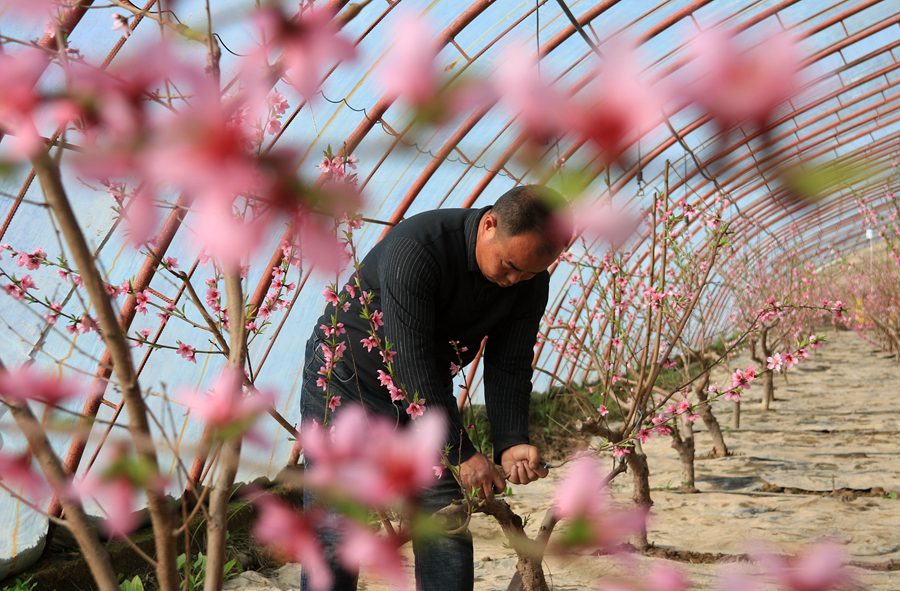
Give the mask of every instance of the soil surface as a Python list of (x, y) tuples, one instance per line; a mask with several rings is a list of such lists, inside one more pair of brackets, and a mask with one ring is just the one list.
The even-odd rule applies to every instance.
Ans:
[[(900, 421), (895, 408), (900, 400), (900, 365), (852, 333), (828, 331), (829, 342), (786, 376), (776, 378), (776, 399), (769, 411), (760, 410), (761, 382), (745, 393), (739, 430), (731, 429), (732, 402), (717, 402), (713, 406), (733, 455), (728, 457), (696, 460), (696, 494), (677, 491), (681, 478), (678, 457), (667, 438), (652, 439), (644, 448), (649, 457), (653, 501), (648, 537), (655, 547), (645, 555), (631, 555), (629, 565), (609, 556), (549, 557), (544, 565), (553, 590), (595, 589), (604, 577), (626, 577), (659, 561), (684, 569), (694, 590), (715, 590), (718, 574), (759, 542), (777, 552), (791, 555), (803, 545), (828, 536), (846, 547), (859, 587), (875, 591), (900, 590), (900, 466), (897, 456)], [(497, 524), (484, 515), (475, 515), (471, 525), (475, 541), (475, 588), (480, 591), (505, 590), (515, 569), (515, 558)], [(516, 488), (507, 501), (521, 516), (530, 515), (529, 530), (533, 535), (551, 502), (553, 492), (566, 468), (560, 467), (543, 480)], [(246, 573), (225, 588), (261, 591), (298, 589), (296, 566), (289, 565), (275, 574)], [(612, 483), (616, 497), (624, 502), (631, 496), (630, 474), (622, 474)], [(696, 421), (698, 457), (712, 448), (700, 420)], [(359, 589), (385, 591), (389, 587), (364, 575)], [(726, 385), (728, 373), (724, 368), (714, 375), (714, 382)], [(748, 359), (737, 358), (731, 365), (735, 368), (750, 365)]]

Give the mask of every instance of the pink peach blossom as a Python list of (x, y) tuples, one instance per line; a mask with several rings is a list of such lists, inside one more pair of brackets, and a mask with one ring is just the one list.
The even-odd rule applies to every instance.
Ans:
[(559, 137), (565, 134), (571, 126), (571, 109), (568, 96), (557, 90), (546, 80), (541, 77), (537, 67), (537, 59), (531, 48), (521, 44), (516, 43), (508, 46), (501, 53), (494, 82), (494, 88), (501, 101), (516, 115), (525, 135), (540, 143)]
[(646, 586), (647, 590), (660, 591), (687, 591), (691, 588), (683, 570), (674, 567), (662, 564), (657, 564), (652, 566), (645, 576)]
[(150, 293), (146, 290), (134, 294), (136, 302), (136, 311), (146, 315), (147, 309), (146, 307), (150, 299)]
[(66, 4), (66, 0), (4, 0), (3, 7), (5, 16), (44, 20), (49, 19), (55, 16), (58, 10)]
[(745, 121), (761, 125), (769, 119), (778, 105), (788, 99), (797, 87), (797, 75), (800, 62), (795, 40), (786, 32), (768, 33), (755, 47), (743, 48), (736, 39), (736, 32), (713, 27), (699, 33), (689, 42), (693, 55), (690, 65), (695, 77), (683, 87), (685, 94), (707, 111), (725, 128)]
[(122, 475), (105, 476), (100, 474), (96, 471), (92, 471), (71, 483), (69, 494), (83, 501), (89, 498), (95, 500), (105, 516), (102, 526), (111, 537), (126, 537), (139, 525), (139, 516), (137, 512), (137, 491), (134, 485), (129, 479)]
[(853, 581), (849, 570), (847, 553), (842, 547), (833, 542), (822, 542), (808, 547), (792, 560), (787, 562), (781, 557), (766, 552), (758, 556), (764, 567), (775, 578), (786, 591), (835, 591), (844, 587)]
[(32, 456), (28, 452), (17, 454), (7, 454), (0, 451), (0, 483), (15, 491), (20, 490), (28, 501), (38, 504), (45, 500), (49, 491), (49, 484), (32, 469)]
[(380, 369), (378, 371), (378, 381), (382, 386), (386, 387), (394, 385), (394, 379), (387, 373), (384, 370)]
[(394, 358), (397, 354), (397, 351), (391, 350), (383, 349), (379, 351), (382, 358), (382, 361), (386, 364), (392, 363)]
[(657, 97), (659, 92), (641, 78), (635, 47), (621, 39), (608, 44), (602, 61), (599, 65), (594, 85), (587, 90), (588, 99), (584, 102), (577, 102), (573, 112), (573, 130), (576, 134), (589, 140), (595, 145), (604, 163), (609, 164), (618, 160), (627, 148), (661, 121), (661, 107)]
[(640, 531), (646, 518), (644, 513), (639, 511), (614, 508), (608, 493), (600, 462), (596, 457), (586, 454), (580, 454), (570, 463), (570, 467), (557, 489), (553, 500), (554, 513), (558, 519), (571, 521), (581, 525), (574, 530), (573, 538), (566, 541), (566, 545), (598, 547), (605, 552), (614, 552), (627, 536)]
[(246, 70), (262, 67), (269, 53), (279, 51), (281, 56), (279, 64), (284, 77), (305, 99), (312, 99), (319, 89), (321, 78), (326, 74), (328, 69), (338, 62), (355, 58), (356, 50), (353, 42), (341, 34), (332, 9), (306, 7), (292, 17), (288, 17), (277, 8), (267, 7), (257, 13), (256, 20), (266, 44), (247, 58)]
[(26, 274), (14, 282), (3, 286), (4, 291), (10, 296), (17, 300), (23, 300), (29, 289), (37, 289), (33, 281), (31, 276)]
[(46, 254), (42, 248), (38, 248), (30, 253), (22, 252), (18, 253), (17, 266), (24, 266), (29, 270), (37, 270), (46, 260)]
[(141, 169), (160, 184), (172, 186), (207, 205), (214, 203), (222, 206), (216, 212), (219, 223), (225, 220), (224, 211), (230, 214), (230, 206), (237, 195), (260, 195), (264, 189), (264, 180), (256, 158), (246, 149), (250, 141), (248, 129), (235, 120), (236, 103), (223, 101), (216, 83), (197, 68), (180, 67), (193, 93), (192, 100), (183, 109), (167, 114), (154, 123), (141, 154)]
[(425, 399), (420, 399), (410, 403), (407, 408), (406, 411), (410, 418), (414, 420), (422, 416), (425, 412)]
[(48, 372), (37, 369), (29, 365), (23, 365), (14, 370), (0, 369), (0, 395), (9, 400), (19, 403), (24, 403), (31, 399), (50, 405), (55, 405), (77, 395), (80, 390), (79, 384), (71, 378), (60, 378)]
[[(0, 95), (0, 131), (14, 135), (17, 146), (16, 151), (26, 157), (34, 154), (44, 146), (35, 123), (36, 112), (41, 104), (42, 99), (37, 88), (37, 83), (49, 64), (48, 54), (40, 50), (27, 48), (13, 53), (0, 52), (0, 87), (3, 91)], [(48, 5), (45, 0), (37, 5)]]
[(393, 422), (377, 416), (367, 416), (365, 411), (356, 404), (343, 409), (336, 416), (332, 433), (315, 422), (305, 423), (302, 432), (305, 453), (313, 462), (307, 476), (313, 486), (335, 491), (369, 505), (382, 506), (413, 495), (433, 482), (434, 476), (432, 468), (437, 463), (444, 440), (443, 418), (435, 411), (429, 412), (413, 426), (398, 430)]
[[(577, 236), (583, 234), (590, 238), (597, 238), (610, 244), (614, 247), (618, 247), (637, 232), (642, 222), (641, 218), (627, 206), (613, 203), (613, 197), (609, 195), (603, 195), (597, 200), (590, 203), (583, 199), (574, 205), (572, 209), (573, 228)], [(616, 337), (615, 347), (621, 341)]]
[(409, 589), (411, 585), (404, 567), (404, 561), (400, 551), (398, 541), (378, 534), (367, 527), (349, 521), (344, 528), (342, 543), (338, 550), (338, 558), (347, 569), (354, 571), (367, 571), (389, 584), (391, 589)]
[(207, 396), (188, 390), (184, 391), (180, 397), (180, 401), (190, 408), (193, 413), (204, 421), (207, 426), (220, 432), (244, 431), (253, 423), (258, 416), (275, 404), (275, 394), (268, 390), (257, 390), (247, 393), (243, 391), (241, 373), (233, 369), (225, 369), (212, 386)]
[(194, 347), (185, 343), (178, 341), (178, 348), (176, 352), (185, 359), (194, 363), (196, 363), (195, 352), (196, 351)]
[(289, 506), (279, 499), (269, 494), (264, 494), (254, 500), (259, 512), (253, 527), (253, 534), (256, 539), (290, 561), (301, 563), (314, 591), (329, 589), (332, 582), (332, 576), (324, 557), (323, 551), (315, 532), (315, 513), (311, 511), (302, 512)]
[(396, 402), (401, 401), (405, 399), (405, 395), (401, 389), (392, 384), (393, 385), (386, 386), (390, 394), (390, 398), (392, 402)]
[(732, 375), (732, 388), (748, 388), (756, 376), (755, 369), (751, 367), (752, 368), (738, 369)]
[(391, 37), (394, 41), (386, 56), (379, 74), (381, 85), (386, 95), (392, 99), (401, 98), (409, 104), (418, 107), (424, 106), (434, 101), (437, 97), (439, 89), (439, 78), (436, 60), (439, 48), (435, 41), (436, 37), (423, 16), (410, 12), (405, 12), (397, 16), (391, 28)]

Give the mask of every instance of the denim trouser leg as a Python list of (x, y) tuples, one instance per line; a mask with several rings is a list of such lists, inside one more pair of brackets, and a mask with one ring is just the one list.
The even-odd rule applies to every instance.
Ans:
[[(421, 591), (471, 591), (474, 583), (473, 549), (471, 534), (467, 531), (462, 534), (425, 539), (413, 539), (417, 588)], [(357, 590), (358, 574), (344, 569), (336, 557), (341, 537), (337, 526), (338, 518), (329, 513), (326, 525), (318, 529), (317, 534), (333, 578), (332, 591), (353, 591)], [(325, 410), (325, 398), (321, 389), (316, 386), (316, 372), (322, 361), (314, 359), (316, 344), (312, 338), (307, 343), (304, 381), (301, 392), (301, 413), (304, 421), (314, 418), (321, 420)], [(423, 491), (419, 498), (422, 510), (432, 513), (450, 504), (453, 500), (462, 498), (462, 491), (450, 473), (445, 471), (444, 476), (431, 487)], [(313, 490), (305, 487), (303, 495), (304, 508), (316, 507), (318, 497)], [(306, 576), (301, 576), (301, 591), (310, 591), (309, 583)], [(310, 460), (304, 459), (305, 467), (310, 468)], [(338, 407), (333, 414), (338, 414), (342, 407)]]
[[(415, 557), (415, 573), (418, 591), (472, 591), (474, 582), (473, 546), (471, 533), (467, 530), (461, 534), (412, 540)], [(423, 492), (421, 496), (422, 509), (431, 514), (449, 504), (451, 501), (462, 498), (462, 490), (449, 472), (445, 471), (444, 476), (431, 487)]]
[[(332, 584), (331, 591), (357, 591), (358, 574), (344, 569), (337, 558), (336, 553), (340, 545), (341, 538), (339, 530), (334, 522), (336, 517), (333, 513), (326, 513), (326, 525), (317, 529), (317, 536), (322, 547), (325, 559), (332, 576)], [(315, 506), (318, 500), (313, 490), (305, 486), (303, 496), (304, 508), (311, 508)], [(307, 591), (311, 589), (304, 567), (301, 577), (301, 591)], [(309, 467), (308, 461), (304, 466)]]
[[(419, 591), (472, 591), (474, 582), (473, 547), (471, 534), (467, 531), (461, 534), (413, 540), (416, 586)], [(344, 569), (336, 557), (341, 538), (338, 528), (330, 524), (318, 529), (317, 534), (333, 579), (332, 591), (353, 591), (357, 589), (358, 574)], [(430, 513), (439, 510), (461, 496), (460, 487), (448, 473), (433, 486), (424, 491), (420, 497), (422, 510)], [(304, 507), (314, 507), (317, 501), (315, 492), (305, 488), (303, 497)], [(301, 591), (309, 591), (309, 584), (305, 574), (301, 579)]]
[[(301, 416), (303, 421), (320, 420), (325, 416), (325, 394), (316, 384), (318, 366), (323, 364), (323, 360), (317, 358), (317, 343), (315, 338), (311, 336), (306, 345), (304, 371), (304, 379), (301, 390)], [(356, 591), (358, 574), (345, 570), (337, 559), (336, 553), (341, 537), (336, 521), (337, 516), (327, 512), (324, 526), (317, 529), (317, 536), (321, 545), (326, 562), (332, 575), (332, 591)], [(304, 486), (303, 497), (304, 510), (316, 507), (318, 500), (314, 490)], [(304, 567), (301, 576), (301, 591), (310, 591), (311, 587)], [(304, 468), (308, 469), (312, 466), (308, 458), (304, 458)]]

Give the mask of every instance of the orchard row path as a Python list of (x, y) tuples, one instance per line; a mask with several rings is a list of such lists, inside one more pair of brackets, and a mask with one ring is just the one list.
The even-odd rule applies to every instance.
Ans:
[[(667, 437), (651, 440), (644, 448), (649, 457), (653, 501), (648, 537), (660, 553), (679, 556), (675, 562), (658, 557), (632, 556), (629, 566), (609, 556), (549, 557), (544, 565), (553, 589), (570, 591), (596, 588), (600, 578), (631, 575), (661, 561), (684, 569), (695, 590), (714, 590), (721, 570), (736, 567), (732, 558), (760, 544), (780, 553), (793, 553), (803, 545), (828, 536), (844, 546), (854, 566), (851, 570), (862, 588), (877, 591), (900, 591), (900, 439), (900, 365), (852, 332), (828, 330), (828, 343), (784, 377), (776, 377), (776, 399), (769, 411), (760, 410), (761, 384), (755, 384), (743, 397), (740, 429), (732, 429), (732, 402), (719, 401), (713, 407), (732, 453), (729, 457), (701, 459), (712, 445), (699, 420), (697, 424), (696, 483), (699, 493), (679, 492), (681, 478), (678, 458)], [(504, 591), (515, 568), (515, 558), (497, 524), (483, 515), (475, 515), (471, 527), (475, 541), (476, 590)], [(507, 501), (521, 516), (529, 515), (529, 529), (533, 534), (551, 503), (554, 490), (565, 470), (564, 466), (540, 482), (517, 487)], [(225, 588), (266, 591), (296, 589), (296, 565), (268, 575), (244, 574)], [(630, 497), (630, 474), (621, 474), (614, 482), (614, 496), (625, 503)], [(382, 591), (388, 587), (364, 576), (359, 589)], [(729, 375), (724, 369), (714, 374), (714, 382), (725, 385)], [(740, 357), (731, 361), (732, 369), (749, 365), (750, 360)], [(776, 589), (763, 580), (763, 588)]]

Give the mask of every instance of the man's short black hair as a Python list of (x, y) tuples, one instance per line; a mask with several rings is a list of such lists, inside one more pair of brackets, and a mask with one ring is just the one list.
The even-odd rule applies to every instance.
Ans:
[(510, 189), (499, 198), (491, 209), (497, 218), (500, 231), (509, 236), (515, 236), (528, 232), (536, 232), (548, 238), (544, 248), (548, 253), (567, 246), (569, 236), (565, 231), (565, 217), (561, 213), (561, 208), (564, 203), (564, 198), (554, 190), (542, 185), (522, 185)]

